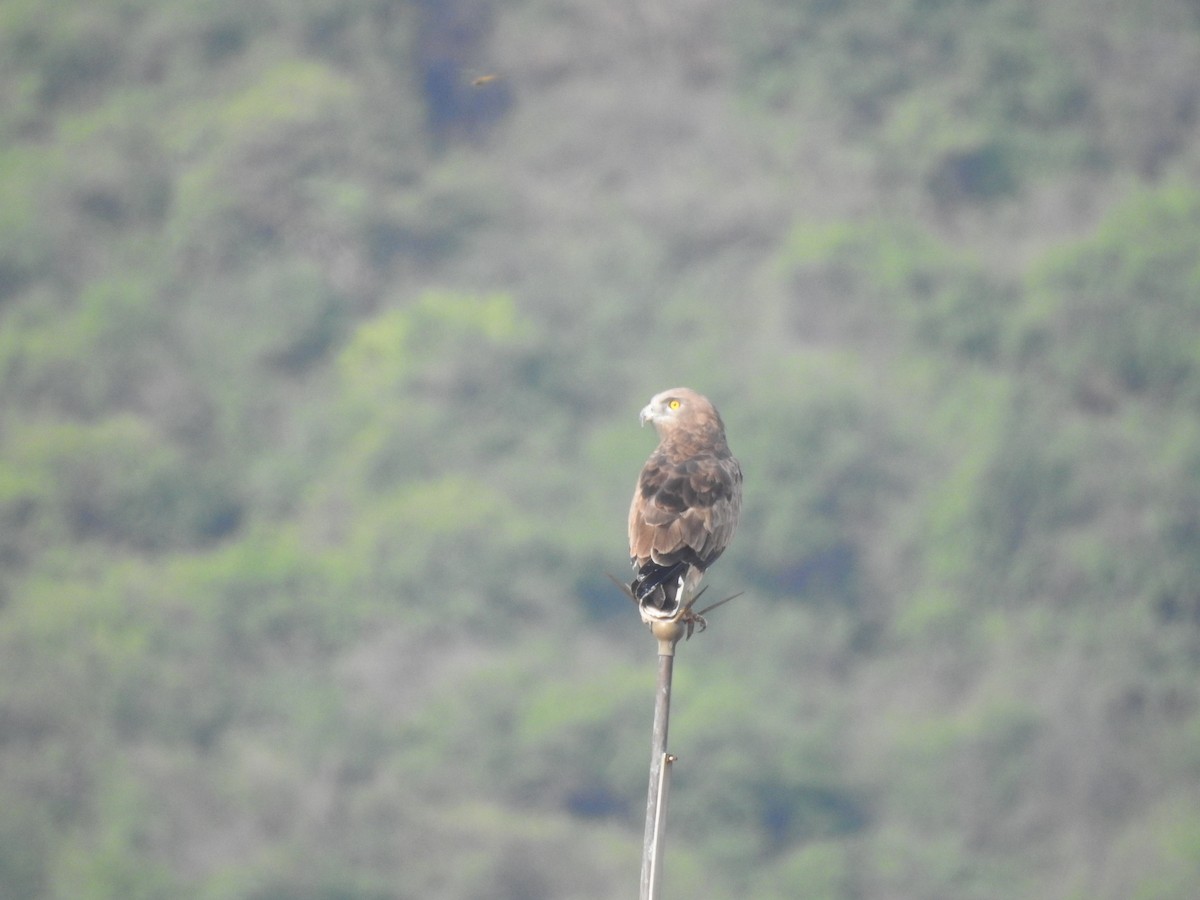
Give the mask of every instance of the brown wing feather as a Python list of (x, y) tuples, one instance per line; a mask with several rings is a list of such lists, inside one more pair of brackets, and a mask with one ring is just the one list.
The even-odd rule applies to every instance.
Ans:
[[(729, 542), (736, 526), (741, 499), (741, 472), (737, 462), (726, 450), (704, 450), (691, 455), (680, 453), (678, 448), (660, 447), (643, 468), (631, 506), (629, 528), (631, 556), (639, 566), (650, 560), (662, 566), (682, 561), (703, 570), (719, 557)], [(671, 462), (677, 456), (684, 456), (680, 462)]]

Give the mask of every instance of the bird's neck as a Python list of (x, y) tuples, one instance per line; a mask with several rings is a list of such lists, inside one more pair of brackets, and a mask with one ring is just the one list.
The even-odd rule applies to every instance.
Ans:
[(660, 449), (672, 462), (679, 462), (693, 455), (696, 447), (700, 446), (720, 457), (731, 455), (723, 430), (716, 427), (701, 426), (688, 429), (678, 429), (667, 435), (660, 435)]

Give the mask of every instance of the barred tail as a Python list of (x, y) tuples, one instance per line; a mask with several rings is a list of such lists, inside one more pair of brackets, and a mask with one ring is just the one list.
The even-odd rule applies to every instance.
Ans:
[(679, 602), (679, 595), (689, 564), (681, 561), (669, 566), (661, 566), (650, 561), (639, 569), (630, 587), (636, 599), (644, 606), (649, 604), (669, 613), (674, 612)]

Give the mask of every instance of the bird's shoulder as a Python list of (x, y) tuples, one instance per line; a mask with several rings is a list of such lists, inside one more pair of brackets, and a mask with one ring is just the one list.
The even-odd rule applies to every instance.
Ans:
[(700, 449), (684, 454), (673, 452), (671, 447), (661, 447), (647, 460), (639, 480), (639, 492), (645, 500), (663, 508), (676, 510), (713, 505), (731, 498), (740, 487), (742, 477), (740, 465), (725, 445)]

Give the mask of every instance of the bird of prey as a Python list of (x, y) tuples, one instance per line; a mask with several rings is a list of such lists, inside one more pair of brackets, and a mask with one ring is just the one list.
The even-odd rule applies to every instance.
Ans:
[(691, 620), (691, 607), (704, 572), (724, 551), (736, 529), (742, 497), (742, 471), (727, 445), (723, 422), (710, 400), (689, 388), (676, 388), (658, 393), (641, 412), (641, 423), (653, 422), (661, 442), (642, 468), (632, 500), (628, 526), (631, 562), (636, 575), (629, 587), (645, 622)]

